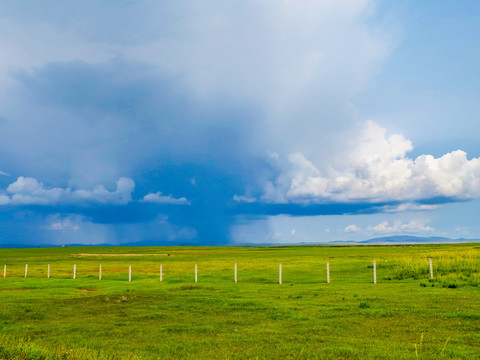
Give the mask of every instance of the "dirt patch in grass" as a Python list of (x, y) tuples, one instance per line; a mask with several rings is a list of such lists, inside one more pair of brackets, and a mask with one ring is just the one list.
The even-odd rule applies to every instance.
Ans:
[(96, 257), (126, 257), (145, 256), (170, 256), (170, 254), (96, 254), (86, 253), (82, 253), (80, 254), (70, 254), (73, 256), (80, 256), (89, 257), (87, 256)]
[(209, 286), (201, 286), (195, 285), (197, 286), (191, 285), (185, 285), (187, 286), (183, 286), (169, 289), (169, 291), (174, 291), (193, 290), (202, 290), (219, 291), (219, 289)]
[(15, 291), (22, 291), (33, 290), (29, 288), (8, 288), (6, 289), (0, 289), (0, 291), (6, 291), (10, 292)]
[(98, 289), (90, 288), (74, 288), (77, 290), (89, 293), (89, 292), (93, 292), (97, 290)]

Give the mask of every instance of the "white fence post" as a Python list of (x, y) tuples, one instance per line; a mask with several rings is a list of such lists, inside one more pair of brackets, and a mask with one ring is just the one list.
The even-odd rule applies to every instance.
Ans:
[(127, 281), (131, 282), (131, 266), (129, 266), (129, 280)]
[(326, 265), (327, 273), (327, 283), (330, 283), (330, 270), (329, 263), (328, 261)]
[(375, 285), (377, 283), (376, 268), (376, 261), (373, 261), (373, 281)]
[(195, 281), (196, 283), (198, 279), (197, 276), (197, 264), (195, 264)]
[(282, 264), (279, 264), (279, 284), (282, 284)]
[(102, 278), (102, 266), (100, 263), (99, 268), (99, 280), (103, 279)]
[(7, 266), (5, 263), (4, 268), (4, 270), (3, 277), (6, 278), (6, 272)]
[(432, 258), (429, 258), (430, 275), (431, 279), (432, 278), (434, 277), (433, 272), (433, 267)]
[(47, 267), (47, 278), (50, 278), (50, 264), (48, 264)]
[(73, 271), (73, 279), (76, 279), (76, 264), (74, 264)]
[(28, 269), (28, 264), (26, 264), (25, 267), (25, 277), (27, 277)]
[(160, 265), (160, 282), (164, 281), (163, 280), (163, 267), (161, 263)]
[(237, 283), (237, 263), (235, 263), (234, 266), (234, 282)]

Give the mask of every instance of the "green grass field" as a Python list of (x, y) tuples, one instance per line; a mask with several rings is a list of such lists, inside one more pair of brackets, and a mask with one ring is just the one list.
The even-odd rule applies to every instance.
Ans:
[[(82, 248), (0, 249), (0, 265), (7, 264), (7, 277), (3, 278), (3, 265), (0, 270), (0, 359), (140, 359), (162, 358), (173, 359), (302, 359), (469, 359), (480, 358), (480, 244), (391, 247), (273, 247), (269, 248), (197, 247), (165, 247), (131, 248), (126, 247)], [(94, 256), (90, 254), (150, 254), (146, 256)], [(330, 263), (331, 284), (326, 283), (326, 261)], [(282, 262), (283, 284), (278, 284), (278, 264)], [(430, 279), (428, 258), (433, 258), (434, 278)], [(377, 284), (373, 284), (373, 259), (377, 264)], [(234, 283), (234, 262), (238, 267), (238, 283)], [(198, 283), (194, 282), (194, 265), (198, 263)], [(159, 279), (159, 265), (163, 264), (163, 283)], [(132, 282), (128, 282), (128, 268), (132, 265)], [(102, 264), (102, 281), (98, 280), (99, 264)], [(72, 279), (74, 263), (77, 269), (76, 280)], [(47, 263), (51, 268), (51, 278), (47, 279)], [(28, 278), (23, 276), (28, 263)]]

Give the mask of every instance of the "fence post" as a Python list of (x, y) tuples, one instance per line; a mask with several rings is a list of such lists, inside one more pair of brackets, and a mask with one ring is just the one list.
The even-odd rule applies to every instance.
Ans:
[(76, 279), (76, 264), (74, 264), (73, 271), (73, 279)]
[(161, 263), (160, 265), (160, 282), (164, 281), (163, 280), (163, 267)]
[(434, 277), (433, 272), (433, 267), (432, 258), (429, 258), (430, 275), (431, 279), (432, 278)]
[(237, 283), (237, 263), (235, 263), (234, 266), (234, 282)]
[(48, 264), (47, 267), (47, 278), (50, 278), (50, 264)]
[(25, 277), (27, 277), (28, 269), (28, 264), (26, 264), (25, 267)]
[(376, 268), (376, 261), (373, 261), (373, 281), (375, 285), (377, 283)]
[(282, 264), (279, 264), (279, 284), (282, 284)]
[(198, 279), (197, 276), (197, 264), (195, 264), (195, 283), (196, 283)]
[(129, 266), (129, 280), (127, 281), (131, 282), (131, 266)]
[(103, 279), (102, 278), (102, 266), (100, 263), (99, 268), (99, 280)]
[(6, 272), (7, 266), (5, 263), (4, 268), (4, 270), (3, 277), (6, 278)]
[(327, 283), (330, 283), (330, 272), (329, 263), (328, 261), (326, 265), (327, 271)]

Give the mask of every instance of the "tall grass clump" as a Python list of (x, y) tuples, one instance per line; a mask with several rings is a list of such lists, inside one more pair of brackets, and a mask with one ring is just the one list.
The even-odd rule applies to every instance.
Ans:
[(456, 254), (443, 255), (436, 259), (436, 271), (438, 275), (442, 276), (450, 274), (456, 274), (460, 276), (462, 275), (468, 277), (469, 277), (475, 274), (479, 274), (480, 270), (480, 253), (471, 250), (462, 253)]
[(424, 260), (420, 259), (421, 260), (410, 257), (401, 257), (391, 261), (381, 262), (377, 264), (378, 271), (383, 271), (387, 274), (386, 279), (404, 280), (407, 279), (419, 279), (424, 278), (428, 275), (429, 271), (428, 264), (428, 258), (426, 267)]
[(478, 286), (480, 283), (480, 251), (470, 249), (453, 253), (449, 253), (437, 251), (427, 255), (427, 257), (417, 257), (407, 256), (399, 257), (393, 260), (381, 262), (377, 265), (379, 270), (385, 273), (385, 279), (389, 280), (393, 279), (397, 280), (414, 279), (414, 280), (430, 278), (429, 262), (429, 258), (432, 258), (433, 264), (434, 280), (431, 281), (438, 285), (453, 288), (461, 286)]
[(0, 359), (11, 360), (64, 360), (88, 360), (92, 359), (99, 360), (109, 360), (124, 359), (135, 360), (140, 358), (133, 354), (127, 354), (120, 356), (112, 354), (108, 354), (103, 351), (94, 351), (80, 347), (70, 348), (49, 348), (35, 343), (27, 339), (12, 339), (5, 336), (0, 336)]

